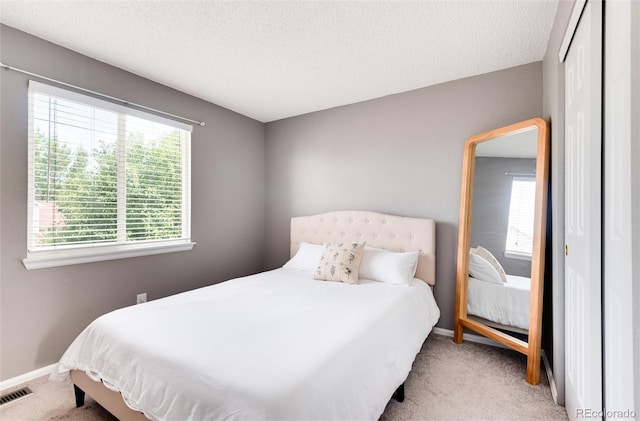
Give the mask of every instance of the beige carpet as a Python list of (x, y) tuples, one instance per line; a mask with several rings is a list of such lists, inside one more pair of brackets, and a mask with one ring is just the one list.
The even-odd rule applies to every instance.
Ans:
[[(431, 420), (567, 420), (565, 408), (554, 404), (545, 375), (539, 386), (528, 385), (525, 380), (526, 358), (514, 351), (491, 347), (467, 342), (461, 345), (454, 344), (450, 338), (431, 334), (417, 358), (405, 386), (406, 395), (404, 403), (390, 401), (380, 421)], [(117, 420), (87, 396), (85, 407), (75, 408), (73, 389), (71, 383), (51, 383), (45, 377), (26, 384), (34, 391), (33, 395), (0, 407), (0, 420), (5, 421), (67, 420), (88, 421), (112, 421)]]

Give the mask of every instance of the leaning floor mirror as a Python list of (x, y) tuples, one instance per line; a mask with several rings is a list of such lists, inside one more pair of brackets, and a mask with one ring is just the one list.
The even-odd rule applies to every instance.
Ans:
[(549, 154), (549, 124), (542, 119), (535, 118), (470, 137), (465, 144), (463, 160), (457, 266), (457, 285), (454, 336), (455, 343), (462, 343), (464, 330), (468, 329), (527, 355), (527, 382), (534, 385), (540, 382), (540, 369), (545, 237), (546, 228)]

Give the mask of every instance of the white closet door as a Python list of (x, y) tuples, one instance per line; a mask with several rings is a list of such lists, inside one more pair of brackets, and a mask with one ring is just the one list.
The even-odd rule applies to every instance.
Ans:
[(593, 418), (593, 411), (600, 412), (602, 408), (601, 252), (601, 90), (602, 36), (602, 2), (590, 0), (586, 5), (570, 46), (565, 64), (565, 240), (566, 247), (565, 266), (565, 403), (569, 419)]
[(632, 199), (633, 195), (632, 188), (631, 99), (632, 83), (631, 58), (632, 38), (631, 29), (632, 3), (625, 1), (605, 2), (605, 79), (604, 102), (605, 113), (604, 126), (604, 210), (603, 220), (604, 280), (603, 286), (604, 302), (604, 348), (605, 402), (607, 419), (631, 419), (638, 408), (634, 408), (634, 394), (640, 380), (634, 379), (635, 365), (640, 363), (633, 358), (634, 339), (633, 308), (633, 280)]

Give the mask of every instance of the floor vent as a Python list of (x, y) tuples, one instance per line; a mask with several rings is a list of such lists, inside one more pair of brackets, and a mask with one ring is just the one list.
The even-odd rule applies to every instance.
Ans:
[(25, 387), (14, 391), (0, 396), (0, 406), (20, 399), (29, 395), (33, 394), (32, 389)]

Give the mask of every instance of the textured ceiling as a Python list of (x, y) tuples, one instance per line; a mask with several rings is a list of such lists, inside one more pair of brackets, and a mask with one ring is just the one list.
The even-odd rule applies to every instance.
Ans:
[(475, 153), (476, 157), (491, 157), (514, 158), (537, 158), (538, 129), (534, 126), (533, 127), (524, 130), (507, 134), (500, 137), (494, 138), (489, 141), (483, 142), (477, 145)]
[(264, 122), (270, 121), (419, 88), (461, 78), (542, 60), (559, 0), (441, 1), (291, 1), (12, 1), (0, 0), (0, 22), (110, 64)]

